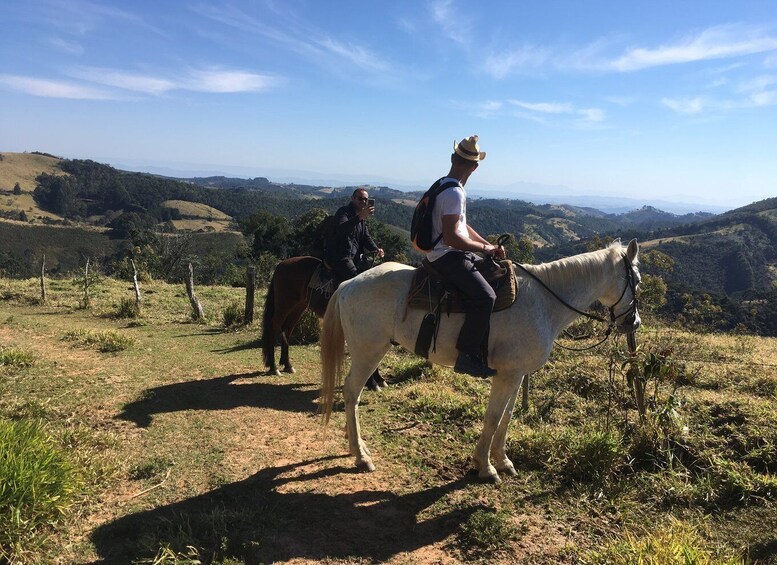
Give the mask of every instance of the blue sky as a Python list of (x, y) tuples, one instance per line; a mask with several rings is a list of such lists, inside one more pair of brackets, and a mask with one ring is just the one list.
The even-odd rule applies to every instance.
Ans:
[(372, 1), (239, 0), (230, 2), (3, 0), (0, 40), (0, 151), (40, 151), (116, 164), (133, 163), (196, 170), (218, 170), (245, 177), (290, 174), (425, 186), (447, 171), (452, 141), (477, 132), (488, 157), (469, 182), (472, 187), (510, 186), (575, 193), (739, 205), (777, 195), (777, 11), (773, 2), (625, 1), (554, 2)]

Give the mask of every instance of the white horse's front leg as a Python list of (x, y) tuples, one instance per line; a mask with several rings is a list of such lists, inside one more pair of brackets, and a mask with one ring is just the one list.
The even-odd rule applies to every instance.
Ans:
[(506, 454), (506, 438), (517, 397), (524, 377), (519, 377), (515, 378), (514, 390), (507, 404), (494, 436), (491, 447), (491, 456), (493, 457), (495, 466), (498, 472), (502, 473), (509, 476), (518, 476), (513, 464)]
[(343, 390), (346, 416), (346, 432), (348, 437), (350, 453), (356, 457), (355, 463), (358, 469), (369, 471), (374, 471), (375, 467), (372, 461), (370, 452), (360, 434), (360, 427), (358, 413), (358, 404), (360, 396), (364, 383), (360, 380), (352, 378), (352, 371), (345, 379)]
[(490, 480), (494, 482), (500, 482), (496, 468), (490, 462), (489, 454), (495, 432), (505, 412), (506, 405), (513, 395), (513, 384), (515, 379), (502, 377), (498, 375), (493, 378), (492, 385), (484, 422), (483, 430), (477, 443), (473, 457), (473, 461), (479, 471), (478, 476), (482, 479)]

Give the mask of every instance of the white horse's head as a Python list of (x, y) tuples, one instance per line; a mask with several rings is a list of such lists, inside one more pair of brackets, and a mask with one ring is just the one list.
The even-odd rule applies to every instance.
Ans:
[(609, 305), (611, 319), (616, 325), (617, 331), (621, 333), (632, 333), (640, 327), (641, 321), (638, 309), (637, 288), (641, 280), (638, 268), (638, 259), (639, 247), (636, 239), (631, 239), (624, 253), (623, 248), (619, 241), (613, 243), (610, 247), (618, 250), (618, 256), (615, 267), (615, 276), (603, 301)]

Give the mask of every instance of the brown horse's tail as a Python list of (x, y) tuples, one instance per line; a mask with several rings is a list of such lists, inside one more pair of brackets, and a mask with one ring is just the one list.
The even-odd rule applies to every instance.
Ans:
[(333, 408), (335, 388), (341, 384), (342, 380), (345, 358), (345, 340), (341, 321), (339, 305), (339, 292), (335, 292), (329, 302), (323, 321), (321, 335), (322, 383), (320, 401), (320, 409), (322, 413), (324, 425), (328, 424)]
[(264, 366), (270, 368), (274, 360), (274, 349), (277, 337), (274, 331), (273, 319), (275, 311), (275, 294), (274, 290), (275, 284), (275, 273), (274, 273), (268, 289), (264, 307), (262, 327), (262, 349)]

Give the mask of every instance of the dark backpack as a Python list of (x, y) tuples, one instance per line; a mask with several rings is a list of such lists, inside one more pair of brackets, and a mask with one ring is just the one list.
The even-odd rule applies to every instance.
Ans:
[(416, 206), (411, 224), (410, 233), (411, 242), (414, 248), (421, 252), (427, 252), (432, 250), (442, 238), (442, 234), (435, 239), (432, 238), (433, 228), (433, 211), (437, 196), (445, 190), (452, 187), (460, 185), (457, 181), (450, 181), (442, 184), (441, 179), (433, 184), (424, 194)]
[(327, 215), (318, 225), (313, 235), (312, 247), (311, 251), (312, 255), (321, 259), (325, 259), (328, 248), (334, 244), (335, 223), (333, 215)]

